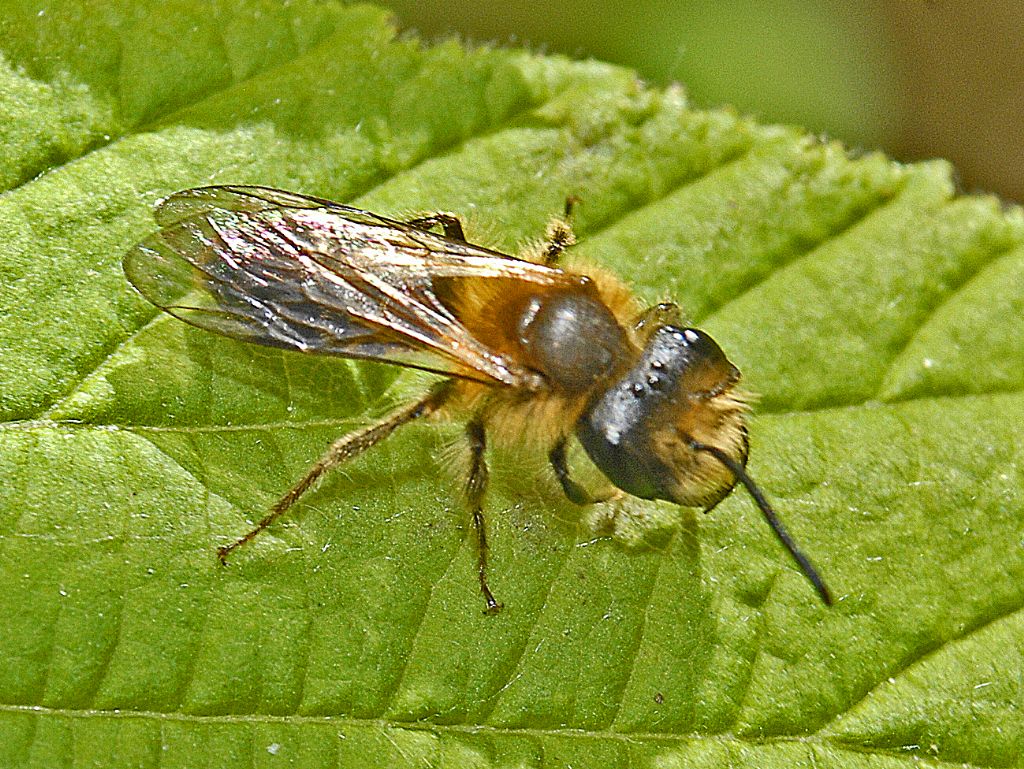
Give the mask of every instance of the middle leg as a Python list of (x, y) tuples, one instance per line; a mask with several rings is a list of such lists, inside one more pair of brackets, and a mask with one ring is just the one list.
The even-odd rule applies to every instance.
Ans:
[(575, 243), (576, 239), (570, 224), (570, 219), (574, 205), (579, 200), (574, 196), (569, 196), (566, 200), (563, 216), (552, 219), (547, 228), (544, 244), (541, 251), (541, 260), (543, 264), (550, 266), (556, 266), (564, 251)]
[(466, 496), (472, 514), (474, 526), (477, 536), (478, 576), (480, 585), (486, 604), (485, 614), (496, 614), (504, 607), (494, 597), (489, 587), (486, 574), (488, 546), (486, 536), (485, 522), (482, 509), (488, 478), (488, 470), (485, 457), (486, 441), (486, 432), (482, 421), (477, 416), (467, 424), (466, 431), (470, 446), (471, 456), (470, 472), (466, 485)]

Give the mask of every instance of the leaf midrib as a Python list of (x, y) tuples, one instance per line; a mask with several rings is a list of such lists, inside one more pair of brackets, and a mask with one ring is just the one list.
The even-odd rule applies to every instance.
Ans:
[[(327, 716), (279, 716), (258, 714), (209, 716), (153, 711), (123, 710), (67, 709), (0, 704), (0, 714), (60, 717), (79, 719), (101, 718), (126, 721), (141, 719), (162, 723), (174, 722), (195, 725), (216, 724), (225, 725), (344, 726), (361, 729), (420, 732), (438, 735), (447, 734), (462, 737), (486, 736), (527, 738), (536, 740), (550, 738), (617, 742), (629, 746), (640, 743), (735, 745), (744, 749), (782, 745), (804, 745), (810, 748), (819, 747), (853, 756), (866, 755), (900, 758), (910, 762), (916, 761), (914, 755), (898, 749), (868, 748), (825, 736), (813, 735), (793, 735), (757, 739), (728, 732), (718, 734), (646, 732), (618, 732), (607, 730), (556, 728), (551, 729), (481, 725), (438, 724), (421, 721), (414, 722)], [(989, 765), (936, 759), (935, 766), (949, 765), (969, 769), (988, 769)]]
[(143, 719), (165, 722), (169, 721), (192, 724), (222, 724), (261, 725), (266, 724), (332, 726), (342, 725), (357, 728), (409, 730), (474, 736), (482, 734), (539, 738), (555, 737), (594, 740), (612, 740), (627, 743), (643, 741), (697, 742), (701, 741), (760, 746), (789, 743), (802, 743), (849, 749), (840, 742), (812, 735), (791, 735), (757, 739), (728, 732), (716, 734), (656, 732), (620, 732), (604, 729), (590, 729), (523, 727), (506, 727), (482, 724), (446, 724), (423, 721), (400, 721), (382, 718), (356, 718), (349, 716), (330, 716), (246, 714), (204, 715), (176, 712), (118, 709), (114, 710), (57, 708), (39, 706), (0, 704), (0, 714), (31, 715), (82, 719), (103, 718), (122, 720)]

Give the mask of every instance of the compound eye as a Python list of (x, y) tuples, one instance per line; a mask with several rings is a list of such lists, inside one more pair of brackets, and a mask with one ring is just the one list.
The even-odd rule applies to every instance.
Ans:
[(738, 381), (740, 375), (738, 370), (727, 358), (719, 345), (706, 333), (698, 329), (687, 328), (676, 331), (676, 338), (685, 348), (686, 365), (682, 368), (680, 384), (684, 391), (697, 394), (716, 396)]
[(681, 331), (683, 339), (685, 345), (690, 348), (692, 355), (711, 360), (726, 360), (725, 355), (720, 346), (716, 343), (712, 337), (702, 330), (693, 328), (686, 328)]

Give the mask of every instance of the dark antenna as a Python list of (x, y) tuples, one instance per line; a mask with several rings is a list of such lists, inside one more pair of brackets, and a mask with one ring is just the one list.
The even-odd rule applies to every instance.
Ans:
[(833, 606), (833, 599), (830, 591), (810, 561), (797, 546), (784, 527), (769, 502), (742, 465), (729, 456), (720, 448), (690, 440), (690, 446), (695, 450), (709, 453), (730, 470), (736, 479), (745, 486), (774, 532), (789, 552), (804, 574), (816, 589), (826, 606)]

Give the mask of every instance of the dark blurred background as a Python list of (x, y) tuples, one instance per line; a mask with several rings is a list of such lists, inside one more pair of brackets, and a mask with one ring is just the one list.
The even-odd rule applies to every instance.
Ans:
[(535, 50), (596, 58), (629, 66), (652, 84), (683, 83), (696, 106), (730, 105), (765, 122), (792, 123), (840, 139), (853, 148), (881, 149), (903, 162), (941, 156), (954, 162), (966, 191), (991, 191), (1014, 201), (1024, 201), (1024, 56), (1024, 0), (722, 0), (715, 2), (684, 0), (387, 0), (403, 29), (416, 31), (429, 40), (455, 36), (472, 41), (528, 46)]

